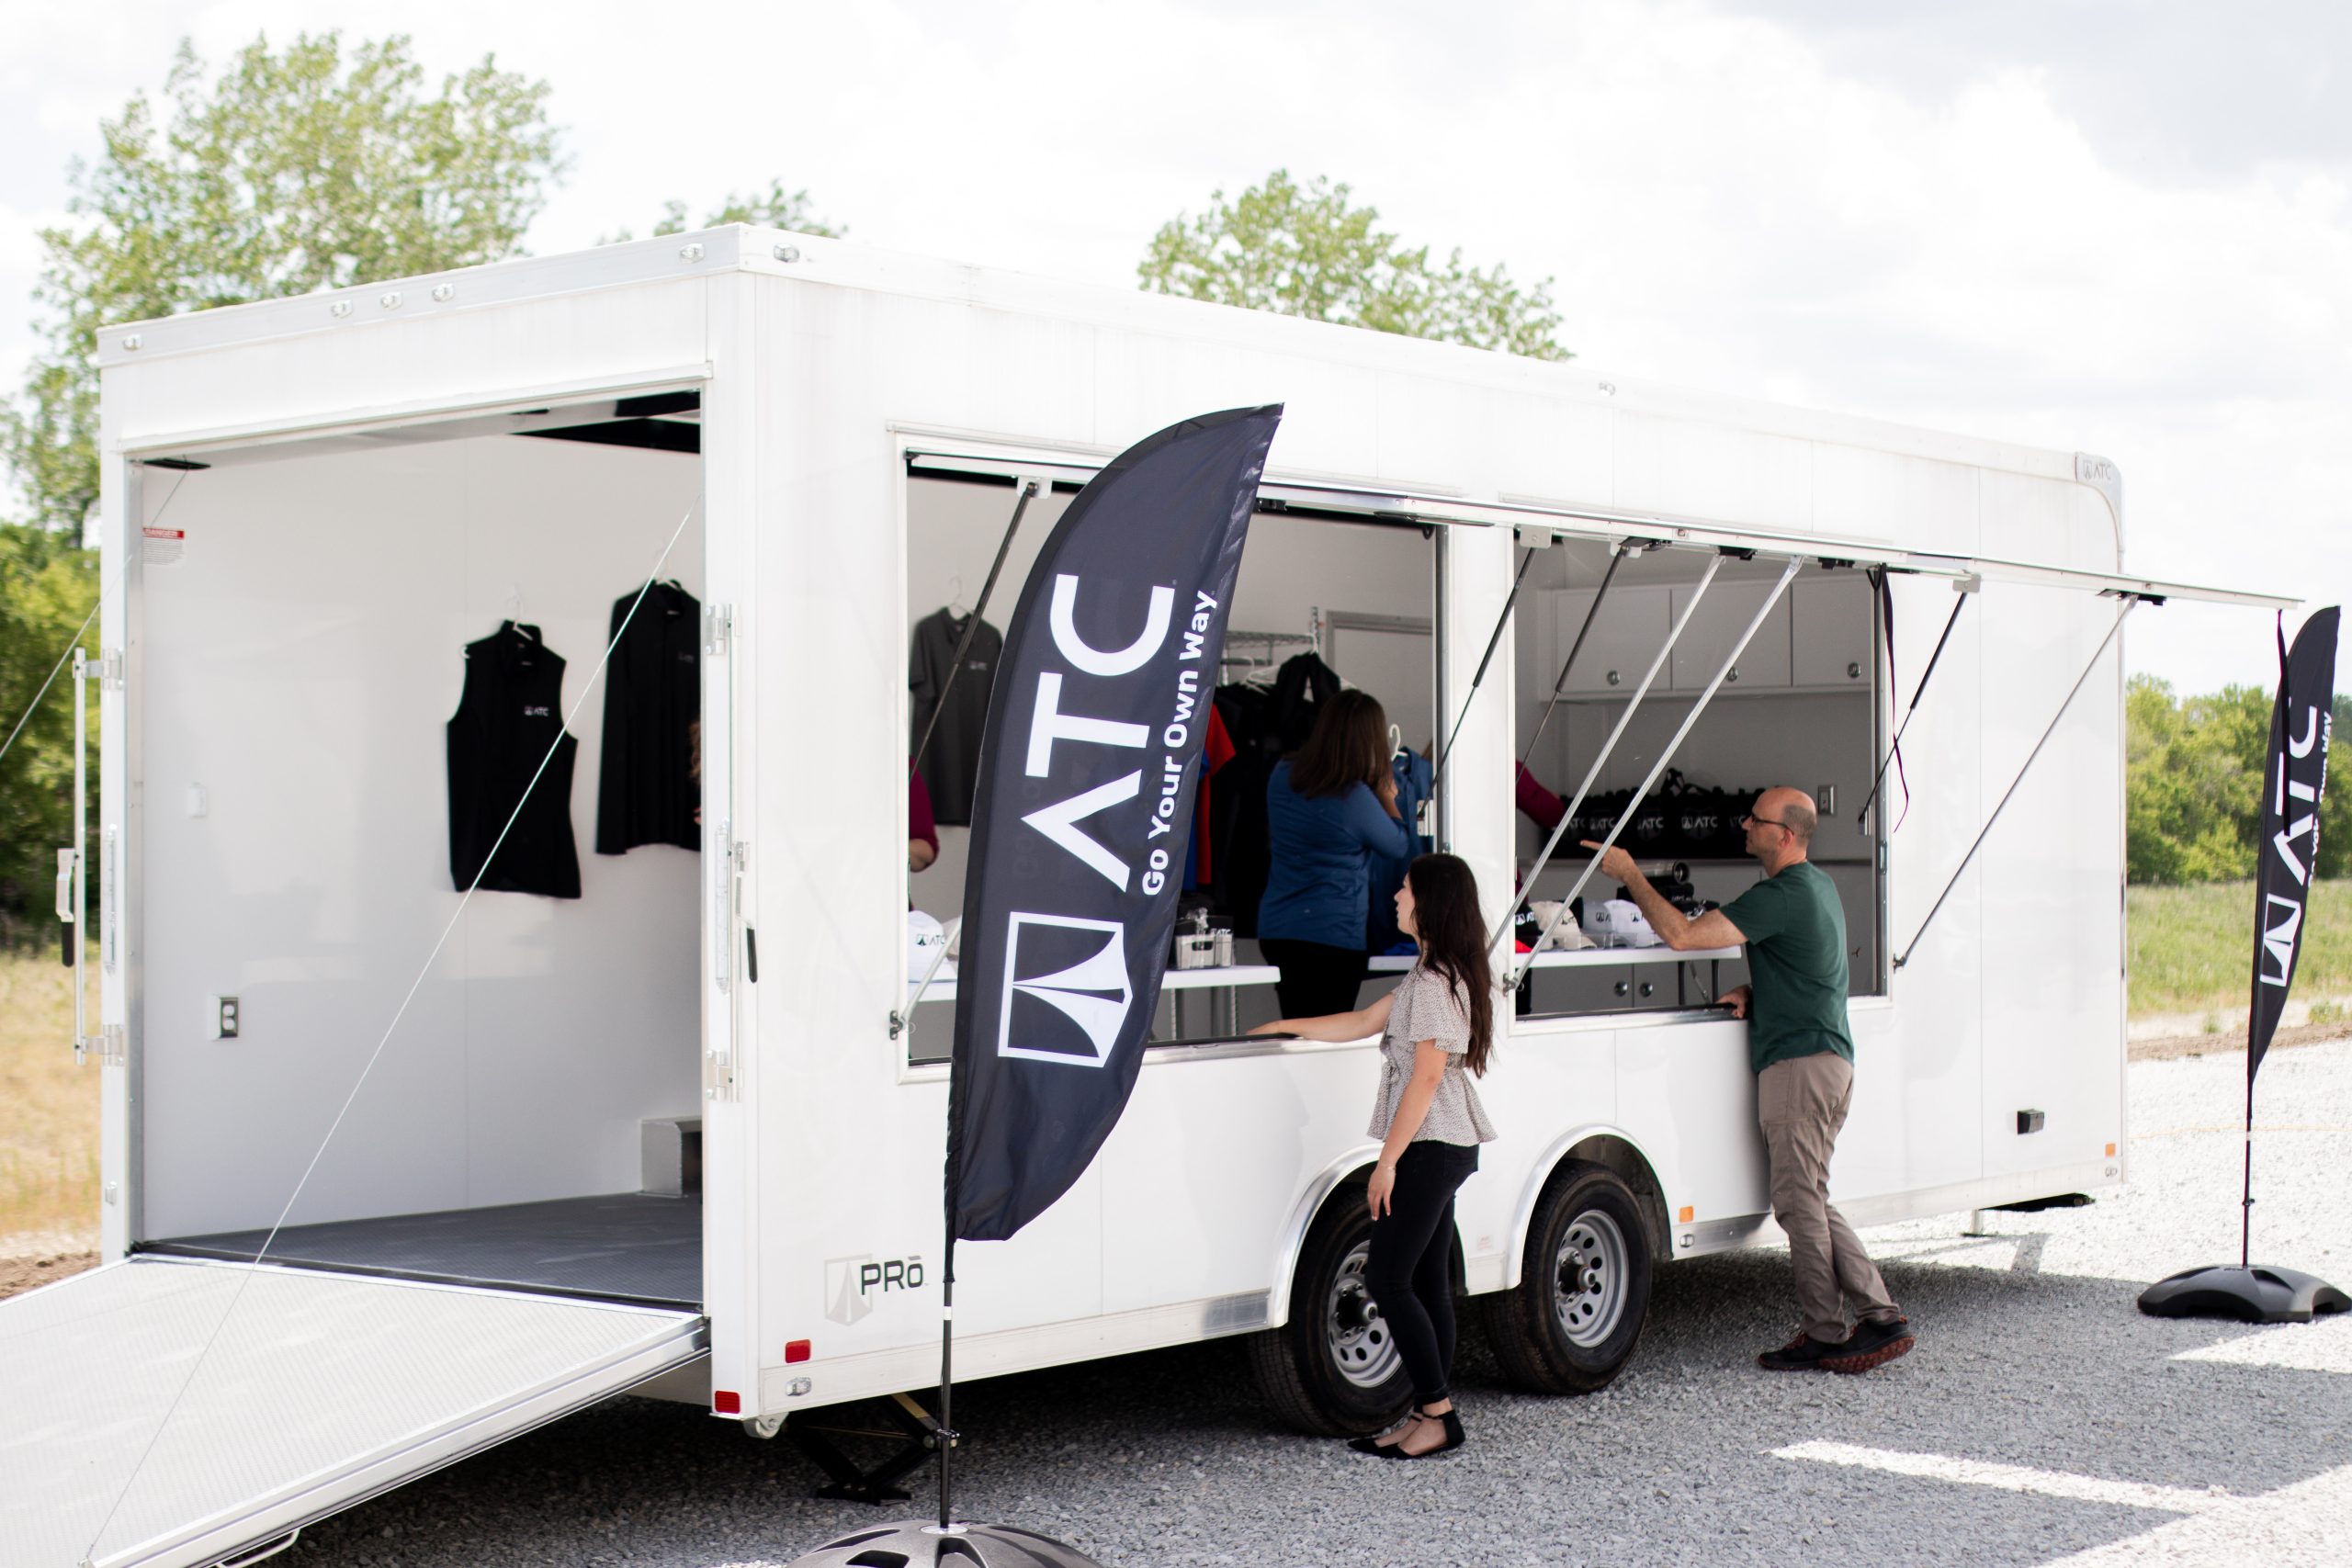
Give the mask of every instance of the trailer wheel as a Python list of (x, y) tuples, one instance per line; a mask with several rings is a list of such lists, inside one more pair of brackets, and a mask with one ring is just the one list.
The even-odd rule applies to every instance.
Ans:
[(1622, 1179), (1605, 1168), (1575, 1162), (1555, 1172), (1536, 1206), (1528, 1241), (1521, 1285), (1487, 1298), (1488, 1336), (1506, 1374), (1513, 1383), (1532, 1393), (1587, 1393), (1608, 1386), (1631, 1359), (1642, 1328), (1652, 1287), (1652, 1258), (1637, 1200)]
[(1381, 1430), (1400, 1417), (1410, 1403), (1411, 1383), (1385, 1325), (1363, 1284), (1371, 1224), (1361, 1182), (1350, 1182), (1334, 1192), (1308, 1233), (1292, 1283), (1289, 1318), (1286, 1325), (1250, 1337), (1250, 1358), (1259, 1385), (1273, 1413), (1286, 1424), (1310, 1434), (1337, 1437), (1365, 1435)]

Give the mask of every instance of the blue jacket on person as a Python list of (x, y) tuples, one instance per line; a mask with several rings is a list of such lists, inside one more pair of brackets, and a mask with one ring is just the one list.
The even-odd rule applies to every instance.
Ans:
[(1292, 788), (1288, 761), (1275, 765), (1267, 785), (1271, 866), (1258, 917), (1259, 937), (1307, 941), (1337, 948), (1363, 951), (1366, 945), (1371, 859), (1375, 853), (1391, 857), (1409, 856), (1414, 840), (1407, 824), (1390, 817), (1369, 784), (1355, 782), (1340, 795), (1310, 799)]

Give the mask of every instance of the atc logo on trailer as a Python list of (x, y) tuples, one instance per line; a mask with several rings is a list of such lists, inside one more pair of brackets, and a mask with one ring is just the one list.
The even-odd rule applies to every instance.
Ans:
[(1132, 1003), (1133, 991), (1122, 922), (1013, 910), (1008, 919), (1005, 988), (998, 1046), (1000, 1055), (1099, 1067), (1108, 1062)]

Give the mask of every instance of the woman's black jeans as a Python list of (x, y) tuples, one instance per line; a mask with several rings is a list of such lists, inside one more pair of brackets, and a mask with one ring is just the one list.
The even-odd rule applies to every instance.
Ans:
[(1319, 1017), (1356, 1010), (1359, 989), (1368, 972), (1368, 953), (1361, 949), (1344, 949), (1298, 939), (1261, 938), (1260, 950), (1267, 961), (1278, 966), (1277, 1004), (1285, 1020)]
[(1374, 1222), (1364, 1280), (1412, 1380), (1416, 1405), (1422, 1406), (1450, 1398), (1449, 1380), (1456, 1337), (1451, 1261), (1456, 1190), (1479, 1164), (1476, 1146), (1418, 1139), (1399, 1157), (1388, 1214)]

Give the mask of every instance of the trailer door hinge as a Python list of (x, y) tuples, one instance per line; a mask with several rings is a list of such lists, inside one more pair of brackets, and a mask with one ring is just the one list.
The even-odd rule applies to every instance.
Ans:
[(124, 1026), (118, 1024), (102, 1025), (96, 1033), (80, 1037), (74, 1043), (77, 1066), (93, 1054), (96, 1055), (102, 1066), (122, 1066), (127, 1058), (127, 1040)]
[(77, 653), (74, 665), (74, 673), (78, 679), (99, 681), (102, 691), (119, 691), (123, 685), (123, 658), (119, 649), (102, 650), (99, 658), (92, 659)]
[(703, 617), (703, 644), (706, 652), (714, 657), (724, 657), (729, 653), (731, 642), (731, 606), (727, 604), (711, 604), (705, 607)]

